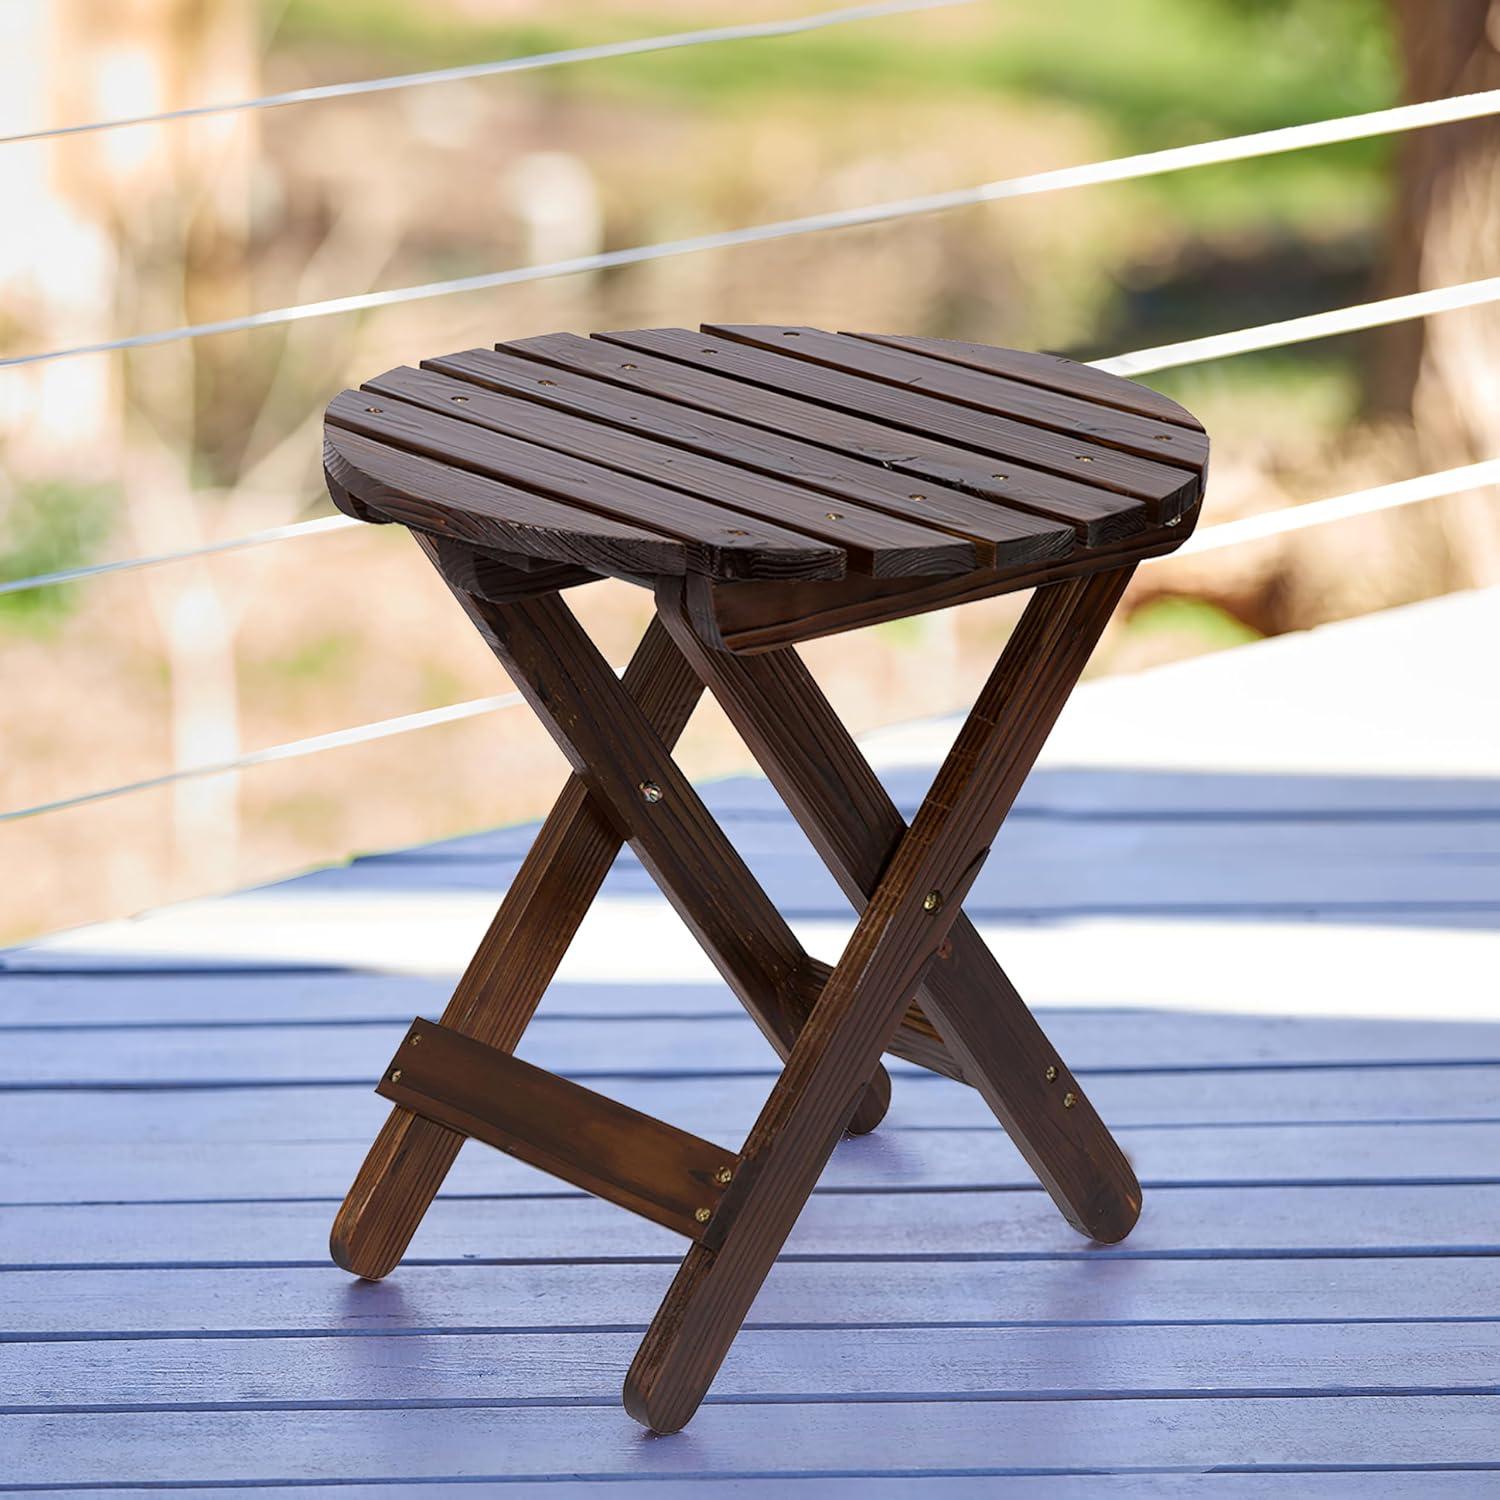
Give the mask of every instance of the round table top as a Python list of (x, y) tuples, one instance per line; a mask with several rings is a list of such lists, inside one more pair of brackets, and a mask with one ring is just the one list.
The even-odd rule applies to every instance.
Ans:
[(395, 521), (533, 566), (555, 564), (642, 581), (700, 573), (713, 581), (938, 578), (982, 570), (1028, 570), (1153, 547), (1185, 537), (1202, 493), (1209, 439), (1185, 408), (1146, 387), (1062, 358), (936, 338), (830, 333), (808, 327), (706, 324), (702, 329), (649, 329), (582, 336), (555, 334), (447, 355), (395, 369), (335, 398), (327, 410), (325, 468), (336, 503), (365, 520)]

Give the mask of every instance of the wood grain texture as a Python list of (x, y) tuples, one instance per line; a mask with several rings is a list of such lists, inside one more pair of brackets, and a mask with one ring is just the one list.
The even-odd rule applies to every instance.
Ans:
[(412, 1112), (495, 1147), (525, 1163), (695, 1240), (703, 1238), (705, 1218), (716, 1206), (736, 1164), (732, 1152), (503, 1052), (421, 1018), (415, 1021), (382, 1076), (377, 1092)]
[(852, 571), (876, 577), (947, 574), (972, 570), (978, 559), (971, 539), (932, 528), (916, 503), (908, 501), (902, 516), (843, 497), (834, 507), (826, 497), (763, 472), (756, 473), (708, 456), (655, 443), (637, 431), (625, 432), (531, 401), (490, 391), (428, 369), (397, 368), (366, 383), (365, 391), (497, 432), (564, 454), (587, 454), (590, 463), (634, 478), (689, 493), (710, 516), (725, 507), (738, 513), (753, 534), (758, 523), (770, 522), (842, 550)]
[[(1068, 550), (1073, 528), (940, 483), (924, 482), (919, 486), (887, 466), (820, 447), (784, 430), (772, 433), (756, 426), (554, 366), (548, 387), (538, 385), (536, 363), (502, 349), (474, 350), (426, 361), (423, 366), (491, 390), (502, 391), (660, 443), (740, 465), (749, 471), (781, 477), (840, 501), (850, 501), (964, 536), (975, 542), (977, 562), (984, 566), (1020, 565)], [(815, 421), (821, 415), (816, 407), (807, 409)]]
[[(442, 1015), (443, 1024), (492, 1047), (514, 1049), (624, 840), (577, 775), (570, 777)], [(463, 1136), (396, 1107), (375, 1140), (333, 1223), (329, 1250), (338, 1265), (365, 1278), (380, 1278), (395, 1268), (458, 1153)], [(676, 741), (701, 696), (702, 686), (661, 627), (653, 621), (632, 659), (621, 685), (669, 746)]]
[(893, 347), (812, 328), (706, 324), (708, 332), (907, 390), (911, 390), (1055, 432), (1084, 439), (1145, 460), (1154, 468), (1160, 464), (1201, 473), (1209, 458), (1206, 435), (1055, 389), (1045, 390), (994, 371), (962, 366), (908, 347)]
[(1091, 546), (1137, 532), (1148, 524), (1144, 503), (1014, 460), (998, 465), (990, 455), (922, 432), (895, 428), (866, 416), (714, 373), (706, 358), (695, 365), (647, 353), (636, 343), (624, 350), (605, 340), (558, 333), (500, 345), (501, 353), (520, 355), (547, 365), (557, 388), (564, 384), (557, 371), (589, 376), (676, 404), (683, 409), (728, 417), (775, 434), (792, 433), (802, 442), (882, 466), (922, 481), (950, 485), (1073, 526), (1080, 540)]
[(1058, 355), (1012, 350), (966, 341), (940, 338), (851, 332), (847, 336), (894, 348), (910, 350), (1037, 386), (1042, 389), (1075, 396), (1201, 432), (1202, 424), (1185, 407), (1134, 379), (1123, 379)]
[(1123, 591), (1131, 571), (1122, 569), (1036, 593), (872, 897), (744, 1148), (740, 1168), (726, 1200), (735, 1213), (728, 1236), (717, 1251), (691, 1248), (626, 1378), (626, 1410), (654, 1431), (678, 1431), (695, 1411), (850, 1116), (860, 1088), (893, 1034), (924, 968), (946, 936), (986, 851)]
[[(449, 487), (465, 485), (464, 474), (478, 474), (509, 486), (517, 505), (533, 496), (549, 501), (549, 514), (597, 517), (601, 532), (625, 528), (615, 546), (609, 572), (651, 573), (656, 550), (640, 547), (630, 534), (644, 529), (672, 539), (689, 566), (721, 578), (839, 577), (845, 572), (844, 553), (837, 546), (745, 514), (469, 423), (386, 397), (346, 391), (329, 403), (326, 424), (440, 463), (440, 480), (418, 500), (413, 518), (423, 530), (441, 530), (441, 518), (450, 511)], [(526, 534), (518, 528), (510, 535), (488, 534), (480, 540), (489, 545), (526, 550)], [(394, 516), (390, 500), (381, 497), (382, 514)]]
[(1198, 475), (1124, 454), (1081, 435), (1049, 431), (993, 412), (979, 412), (905, 386), (898, 390), (880, 382), (801, 360), (778, 345), (774, 351), (744, 341), (749, 332), (742, 326), (736, 339), (673, 329), (614, 331), (594, 335), (607, 342), (704, 366), (739, 380), (802, 396), (825, 406), (870, 417), (895, 428), (928, 434), (1001, 459), (1008, 459), (1142, 501), (1151, 520), (1163, 520), (1173, 507), (1191, 503), (1201, 490)]
[[(927, 969), (917, 1000), (966, 1080), (978, 1089), (1075, 1229), (1103, 1242), (1120, 1240), (1140, 1216), (1140, 1189), (1133, 1172), (1079, 1085), (967, 918), (959, 915), (938, 958)], [(688, 619), (680, 588), (663, 582), (657, 593), (659, 616), (744, 738), (857, 910), (863, 910), (907, 832), (905, 820), (793, 650), (740, 659), (704, 647)]]

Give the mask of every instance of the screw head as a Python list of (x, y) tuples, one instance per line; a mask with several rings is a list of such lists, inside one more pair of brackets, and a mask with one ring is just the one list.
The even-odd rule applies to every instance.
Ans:
[(1054, 1065), (1049, 1065), (1045, 1070), (1044, 1076), (1046, 1081), (1050, 1083), (1056, 1081), (1058, 1074), (1058, 1068)]
[(394, 1083), (398, 1083), (402, 1076), (402, 1069), (393, 1069), (390, 1075), (390, 1081)]
[(422, 1040), (422, 1033), (414, 1033), (409, 1038), (409, 1045), (414, 1046), (419, 1045)]
[(449, 398), (453, 402), (459, 404), (465, 404), (469, 401), (469, 397), (465, 395), (455, 395)]
[(706, 1207), (701, 1207), (695, 1210), (694, 1217), (699, 1224), (706, 1224), (712, 1216), (711, 1210)]
[(727, 1186), (732, 1182), (733, 1176), (732, 1168), (727, 1167), (722, 1167), (716, 1171), (714, 1181), (721, 1186)]
[(651, 781), (640, 782), (638, 789), (643, 801), (649, 804), (656, 804), (662, 800), (663, 794), (659, 785)]
[(376, 406), (366, 406), (365, 411), (370, 414), (377, 414), (381, 413), (382, 409)]
[(843, 519), (843, 514), (841, 513), (829, 511), (825, 513), (825, 518), (832, 521)]
[(1070, 1091), (1063, 1095), (1063, 1104), (1064, 1108), (1069, 1109), (1073, 1108), (1078, 1102), (1078, 1096), (1074, 1093)]
[(925, 912), (934, 913), (940, 909), (944, 899), (940, 890), (932, 889), (923, 897), (922, 908)]

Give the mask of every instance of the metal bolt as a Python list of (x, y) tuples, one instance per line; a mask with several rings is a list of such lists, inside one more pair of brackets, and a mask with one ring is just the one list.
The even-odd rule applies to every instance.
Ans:
[(995, 480), (1003, 481), (1008, 479), (1008, 474), (1002, 473), (993, 473), (990, 477)]
[(1077, 455), (1078, 462), (1089, 463), (1093, 462), (1093, 457), (1086, 455)]
[(833, 521), (841, 520), (843, 517), (842, 513), (839, 513), (830, 511), (825, 514), (826, 519)]
[(633, 370), (638, 368), (636, 364), (631, 362), (625, 362), (620, 365), (621, 369)]
[(733, 1171), (728, 1167), (722, 1167), (715, 1172), (715, 1182), (722, 1186), (726, 1186), (730, 1184), (733, 1178)]
[(409, 1041), (409, 1045), (414, 1046), (419, 1045), (422, 1039), (422, 1034), (416, 1033), (410, 1036)]
[(375, 406), (367, 406), (365, 409), (366, 412), (372, 414), (379, 414), (382, 409)]
[(651, 781), (640, 782), (638, 790), (644, 802), (651, 804), (656, 804), (662, 800), (663, 794), (659, 785)]
[(540, 379), (537, 383), (541, 386), (555, 386), (555, 381), (548, 379)]
[(469, 399), (466, 395), (455, 395), (450, 398), (453, 403), (463, 404), (467, 403)]
[(1180, 515), (1167, 520), (1166, 525), (1170, 527), (1178, 526), (1181, 522), (1182, 518)]
[(1078, 1101), (1078, 1096), (1074, 1093), (1070, 1091), (1063, 1095), (1063, 1105), (1065, 1109), (1070, 1109), (1074, 1107)]
[(922, 907), (925, 912), (934, 913), (940, 909), (944, 899), (940, 890), (932, 889), (923, 897)]
[(398, 1083), (402, 1076), (402, 1071), (399, 1069), (394, 1069), (390, 1075), (390, 1081), (394, 1083)]
[(1058, 1074), (1058, 1068), (1054, 1065), (1049, 1065), (1046, 1069), (1044, 1075), (1046, 1081), (1050, 1083), (1056, 1081)]
[(908, 498), (913, 501), (925, 501), (927, 497), (922, 493), (911, 493)]
[(695, 1210), (694, 1217), (699, 1224), (705, 1224), (710, 1220), (712, 1213), (710, 1209), (706, 1207), (701, 1207)]

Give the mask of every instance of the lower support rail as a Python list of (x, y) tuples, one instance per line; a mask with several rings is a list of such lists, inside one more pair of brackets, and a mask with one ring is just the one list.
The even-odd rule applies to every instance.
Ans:
[(378, 1093), (407, 1110), (471, 1137), (698, 1242), (715, 1243), (724, 1226), (712, 1222), (739, 1159), (732, 1152), (441, 1025), (421, 1018), (414, 1021), (377, 1087)]

